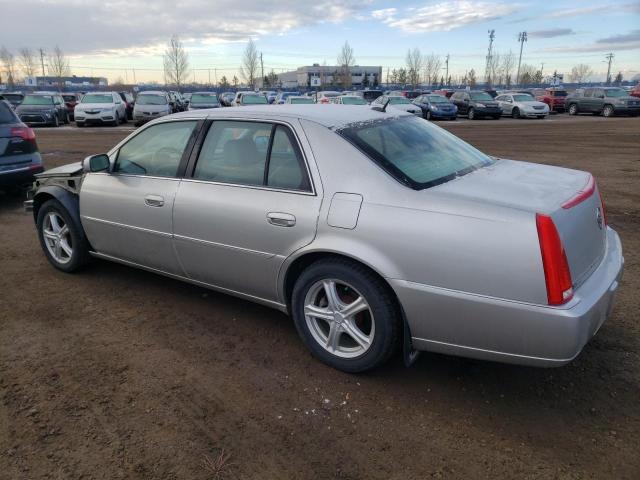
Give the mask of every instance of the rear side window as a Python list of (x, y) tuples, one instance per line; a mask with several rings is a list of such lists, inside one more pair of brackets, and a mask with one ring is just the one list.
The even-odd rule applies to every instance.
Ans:
[(180, 121), (163, 123), (148, 127), (130, 140), (120, 148), (115, 165), (114, 171), (118, 173), (164, 177), (173, 177), (177, 175), (182, 156), (197, 123), (196, 121)]
[(267, 186), (280, 189), (287, 189), (294, 190), (309, 191), (310, 187), (307, 175), (304, 166), (304, 161), (300, 152), (292, 132), (287, 128), (279, 124), (275, 130), (268, 165)]

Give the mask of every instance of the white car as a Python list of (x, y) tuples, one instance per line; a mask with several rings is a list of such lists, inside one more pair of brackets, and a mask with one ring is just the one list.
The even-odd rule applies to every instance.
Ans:
[(237, 92), (235, 98), (232, 103), (232, 106), (259, 105), (264, 104), (268, 104), (267, 97), (261, 93), (248, 91), (243, 92)]
[(418, 116), (422, 116), (422, 109), (403, 96), (389, 95), (383, 95), (375, 99), (371, 104), (371, 108), (378, 110), (383, 109), (388, 102), (388, 107), (410, 113)]
[(108, 124), (115, 126), (127, 122), (126, 105), (120, 96), (117, 92), (94, 92), (87, 93), (75, 107), (74, 112), (75, 122), (78, 127), (82, 127), (88, 124)]
[(287, 104), (315, 104), (315, 100), (313, 97), (307, 96), (289, 96), (285, 99), (284, 103)]
[(546, 118), (549, 114), (549, 107), (546, 103), (538, 101), (531, 95), (524, 93), (512, 93), (507, 94), (501, 94), (494, 99), (502, 109), (504, 115), (510, 115), (514, 118)]
[(149, 121), (172, 113), (172, 110), (169, 97), (167, 93), (162, 91), (147, 91), (137, 94), (133, 112), (133, 118), (136, 126), (139, 126)]

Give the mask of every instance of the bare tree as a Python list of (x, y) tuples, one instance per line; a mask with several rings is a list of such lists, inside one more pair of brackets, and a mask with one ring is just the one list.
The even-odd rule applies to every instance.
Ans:
[(471, 69), (466, 76), (467, 77), (466, 84), (468, 81), (468, 85), (472, 87), (476, 87), (477, 81), (476, 74), (474, 69)]
[(589, 77), (593, 75), (593, 71), (589, 65), (583, 64), (579, 64), (571, 68), (571, 72), (569, 76), (570, 81), (576, 83), (583, 83)]
[(49, 74), (57, 79), (58, 86), (62, 85), (62, 78), (70, 74), (70, 68), (69, 61), (59, 46), (55, 46), (53, 53), (49, 56), (48, 67)]
[(25, 77), (31, 77), (35, 75), (37, 70), (37, 61), (34, 52), (30, 48), (26, 47), (19, 50), (19, 61), (20, 67)]
[(255, 89), (258, 73), (259, 61), (259, 55), (253, 39), (250, 38), (242, 57), (242, 62), (239, 71), (241, 76), (248, 86)]
[(163, 56), (165, 83), (175, 85), (178, 89), (187, 82), (189, 71), (189, 57), (178, 35), (173, 35), (170, 40)]
[(420, 76), (423, 66), (424, 58), (418, 48), (414, 48), (413, 50), (409, 49), (406, 56), (406, 62), (408, 78), (409, 83), (410, 83), (414, 89), (420, 82)]
[(425, 79), (428, 86), (432, 85), (433, 81), (437, 81), (438, 76), (440, 72), (442, 65), (442, 60), (440, 56), (439, 56), (432, 53), (427, 56), (424, 63), (425, 65)]
[(504, 83), (505, 87), (510, 87), (512, 80), (512, 73), (515, 67), (516, 63), (516, 56), (510, 49), (509, 53), (502, 55), (500, 67), (500, 73)]
[(354, 51), (346, 40), (342, 47), (337, 59), (337, 63), (340, 68), (339, 74), (340, 82), (343, 88), (347, 88), (351, 87), (352, 82), (351, 71), (351, 67), (353, 67), (355, 63)]
[(8, 85), (12, 88), (15, 82), (15, 58), (13, 54), (8, 49), (3, 46), (0, 50), (0, 61), (2, 64), (2, 70), (6, 76)]

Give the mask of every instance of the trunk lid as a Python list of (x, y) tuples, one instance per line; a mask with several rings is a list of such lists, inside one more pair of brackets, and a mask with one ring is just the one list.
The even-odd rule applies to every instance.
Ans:
[(606, 242), (606, 227), (604, 221), (604, 213), (597, 187), (590, 173), (582, 171), (510, 160), (499, 160), (494, 164), (433, 188), (440, 193), (479, 202), (492, 204), (531, 212), (534, 223), (537, 212), (551, 217), (557, 229), (566, 252), (574, 288), (578, 287), (593, 271), (603, 258)]

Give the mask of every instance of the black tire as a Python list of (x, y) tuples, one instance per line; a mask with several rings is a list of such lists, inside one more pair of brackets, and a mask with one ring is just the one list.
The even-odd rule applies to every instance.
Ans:
[(432, 119), (432, 114), (430, 110), (427, 110), (426, 114), (425, 116), (426, 120), (431, 121)]
[(602, 115), (605, 117), (611, 117), (615, 115), (615, 111), (613, 106), (611, 105), (605, 105), (602, 111)]
[(70, 120), (68, 112), (66, 114), (65, 112), (65, 117), (63, 123), (66, 124), (70, 124)]
[(52, 120), (52, 126), (55, 127), (59, 127), (60, 123), (59, 119), (57, 114), (55, 114)]
[[(37, 231), (41, 246), (49, 262), (57, 269), (67, 273), (72, 273), (82, 268), (90, 261), (89, 248), (89, 244), (86, 238), (82, 227), (75, 222), (72, 217), (63, 205), (54, 198), (45, 202), (39, 209), (37, 219)], [(72, 254), (68, 263), (62, 263), (56, 260), (51, 254), (46, 246), (43, 232), (45, 220), (45, 216), (52, 212), (57, 213), (64, 221), (69, 230), (69, 235), (71, 239)]]
[(467, 115), (469, 120), (473, 120), (476, 119), (474, 107), (473, 109), (472, 107), (468, 109)]
[(570, 104), (569, 107), (568, 111), (570, 115), (577, 115), (579, 112), (577, 104), (573, 103), (574, 104)]
[(512, 111), (512, 116), (514, 119), (518, 119), (521, 118), (520, 112), (518, 107), (514, 107)]
[[(305, 344), (316, 358), (338, 370), (350, 373), (357, 373), (372, 369), (385, 363), (399, 347), (402, 329), (401, 315), (395, 298), (389, 287), (378, 277), (365, 267), (348, 259), (334, 258), (320, 260), (307, 267), (296, 281), (292, 297), (292, 312), (297, 331)], [(315, 283), (324, 279), (333, 279), (347, 283), (366, 299), (369, 305), (375, 327), (371, 343), (367, 350), (359, 356), (352, 358), (343, 358), (328, 351), (315, 339), (308, 326), (304, 311), (306, 295)]]
[(126, 124), (128, 121), (128, 119), (126, 111), (125, 112), (125, 113), (123, 117), (121, 119), (121, 123)]
[(119, 117), (119, 115), (116, 111), (115, 115), (115, 119), (111, 124), (111, 126), (115, 127), (119, 126), (120, 122)]

